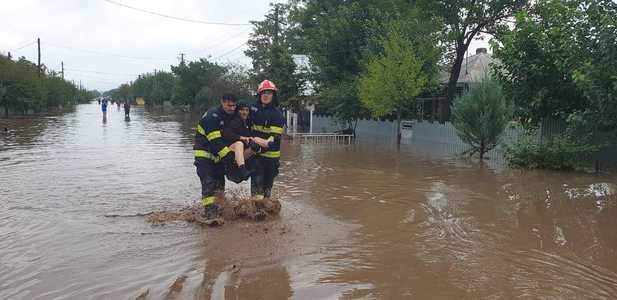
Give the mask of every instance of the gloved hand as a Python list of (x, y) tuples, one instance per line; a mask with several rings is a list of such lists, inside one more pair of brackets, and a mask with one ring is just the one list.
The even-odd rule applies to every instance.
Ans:
[(260, 153), (262, 149), (261, 148), (258, 144), (251, 140), (250, 142), (249, 140), (248, 147), (255, 153)]

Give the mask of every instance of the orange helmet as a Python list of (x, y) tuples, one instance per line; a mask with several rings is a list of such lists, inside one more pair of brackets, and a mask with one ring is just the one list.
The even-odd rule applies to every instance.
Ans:
[(268, 80), (264, 80), (259, 84), (257, 92), (259, 94), (264, 91), (266, 90), (270, 90), (275, 92), (279, 91), (278, 90), (275, 84), (272, 82)]

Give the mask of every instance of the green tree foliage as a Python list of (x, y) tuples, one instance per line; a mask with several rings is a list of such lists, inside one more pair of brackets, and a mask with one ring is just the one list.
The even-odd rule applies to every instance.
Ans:
[(144, 97), (147, 105), (161, 106), (166, 100), (175, 105), (189, 105), (200, 110), (204, 110), (210, 107), (218, 105), (221, 97), (224, 93), (235, 93), (241, 100), (250, 98), (248, 78), (247, 71), (241, 67), (233, 65), (224, 66), (210, 61), (202, 57), (199, 61), (183, 62), (176, 66), (171, 66), (172, 72), (160, 72), (142, 74), (133, 82), (129, 84), (124, 84), (113, 90), (106, 92), (105, 95), (109, 95), (118, 100), (131, 100), (135, 97)]
[(538, 2), (532, 14), (522, 13), (517, 14), (515, 27), (499, 35), (499, 43), (494, 43), (495, 55), (502, 63), (494, 68), (499, 78), (503, 82), (505, 92), (516, 104), (516, 116), (527, 124), (534, 125), (544, 118), (557, 117), (568, 120), (571, 128), (581, 134), (602, 130), (616, 131), (617, 125), (617, 47), (617, 4), (609, 0), (572, 0), (566, 1), (547, 0)]
[[(130, 94), (134, 97), (143, 97), (147, 100), (146, 105), (162, 105), (166, 101), (171, 101), (172, 99), (174, 88), (177, 83), (176, 77), (170, 72), (164, 72), (160, 71), (158, 72), (142, 74), (131, 84), (131, 89)], [(174, 103), (177, 104), (184, 104), (182, 103)]]
[(368, 116), (369, 112), (363, 109), (357, 93), (357, 82), (359, 74), (363, 71), (364, 62), (363, 58), (368, 47), (370, 36), (368, 30), (370, 23), (386, 19), (381, 15), (378, 2), (370, 3), (363, 1), (350, 1), (346, 3), (338, 1), (298, 1), (291, 18), (299, 25), (294, 35), (298, 36), (297, 50), (309, 56), (313, 68), (311, 79), (318, 97), (318, 107), (340, 119), (350, 124), (359, 118)]
[(450, 69), (450, 74), (447, 89), (447, 96), (448, 102), (445, 106), (446, 111), (444, 117), (448, 117), (450, 107), (449, 102), (453, 100), (456, 90), (456, 85), (465, 55), (472, 41), (482, 33), (489, 33), (493, 34), (506, 27), (505, 22), (518, 11), (527, 6), (528, 0), (418, 0), (418, 4), (429, 16), (440, 20), (443, 26), (441, 42), (447, 46)]
[(58, 77), (56, 73), (42, 66), (42, 71), (40, 77), (37, 66), (23, 57), (15, 61), (4, 56), (0, 55), (0, 88), (3, 92), (0, 98), (0, 106), (4, 106), (4, 113), (7, 117), (10, 111), (26, 113), (31, 110), (38, 112), (45, 111), (63, 106), (67, 106), (79, 102), (84, 102), (92, 100), (95, 97), (96, 91), (79, 90), (71, 83)]
[(115, 100), (124, 101), (128, 101), (132, 95), (131, 85), (127, 84), (121, 84), (115, 91), (112, 95), (112, 96)]
[(271, 4), (271, 8), (263, 21), (251, 21), (255, 28), (248, 41), (248, 49), (244, 53), (252, 59), (251, 80), (255, 89), (259, 82), (265, 79), (273, 81), (279, 89), (278, 97), (282, 106), (292, 108), (296, 110), (300, 108), (301, 103), (299, 95), (304, 86), (303, 73), (297, 71), (297, 67), (292, 57), (292, 46), (293, 36), (291, 23), (289, 19), (290, 4)]
[(594, 1), (582, 1), (584, 5), (578, 6), (584, 8), (581, 20), (577, 27), (575, 39), (578, 43), (577, 52), (581, 62), (573, 73), (573, 77), (576, 84), (589, 104), (585, 109), (569, 117), (571, 125), (577, 130), (582, 132), (584, 127), (589, 131), (611, 131), (617, 135), (617, 3), (610, 0), (598, 0)]
[[(312, 66), (310, 79), (314, 86), (319, 110), (327, 112), (350, 123), (359, 118), (368, 117), (371, 113), (363, 107), (358, 94), (357, 84), (359, 77), (365, 70), (368, 61), (384, 53), (383, 42), (384, 38), (394, 25), (401, 27), (399, 31), (414, 44), (423, 44), (422, 40), (432, 40), (431, 44), (438, 45), (435, 33), (438, 28), (427, 18), (422, 18), (412, 2), (400, 0), (366, 1), (355, 0), (349, 1), (323, 0), (297, 0), (292, 10), (290, 19), (296, 24), (291, 32), (295, 38), (293, 42), (296, 51), (308, 55)], [(440, 58), (440, 51), (434, 51), (435, 60), (425, 59), (426, 65), (432, 65), (433, 70), (436, 70), (436, 63)], [(424, 46), (415, 49), (417, 55), (426, 58), (430, 56), (420, 52), (430, 49)], [(433, 71), (425, 68), (429, 75), (430, 82), (433, 82)]]
[(182, 62), (177, 66), (171, 66), (172, 71), (178, 80), (178, 84), (174, 92), (174, 103), (180, 103), (184, 102), (194, 106), (198, 104), (196, 97), (200, 91), (210, 83), (214, 82), (224, 75), (225, 71), (225, 67), (210, 61), (204, 58), (202, 58), (197, 61), (192, 61), (188, 63)]
[(384, 41), (385, 52), (383, 56), (377, 56), (369, 62), (366, 73), (359, 81), (359, 93), (361, 101), (371, 112), (373, 116), (380, 117), (395, 112), (397, 117), (397, 136), (400, 143), (400, 123), (402, 111), (405, 106), (412, 106), (415, 98), (425, 87), (429, 77), (422, 70), (423, 62), (414, 52), (412, 43), (399, 32), (393, 30)]
[(498, 143), (500, 137), (510, 120), (510, 110), (507, 104), (500, 85), (497, 81), (490, 79), (487, 76), (479, 82), (471, 85), (469, 91), (462, 96), (457, 98), (453, 105), (453, 124), (457, 131), (457, 135), (466, 143), (471, 146), (470, 155), (478, 153), (482, 161), (484, 157), (484, 154), (494, 148)]
[(599, 150), (598, 146), (588, 144), (587, 142), (567, 134), (558, 136), (551, 138), (544, 142), (537, 141), (537, 133), (534, 129), (530, 131), (513, 143), (505, 146), (505, 157), (510, 166), (518, 168), (568, 170), (581, 169), (592, 165), (593, 157)]

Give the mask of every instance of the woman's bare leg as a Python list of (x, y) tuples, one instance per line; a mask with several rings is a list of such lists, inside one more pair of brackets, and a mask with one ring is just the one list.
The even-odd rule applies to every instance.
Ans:
[(244, 157), (245, 161), (251, 158), (255, 153), (249, 148), (248, 148), (244, 150)]
[(243, 142), (239, 141), (238, 141), (230, 145), (230, 149), (234, 152), (235, 158), (236, 163), (239, 167), (245, 164), (244, 151), (244, 146)]

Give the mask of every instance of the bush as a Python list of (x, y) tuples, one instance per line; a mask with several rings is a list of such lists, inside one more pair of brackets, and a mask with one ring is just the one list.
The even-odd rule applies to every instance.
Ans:
[(565, 135), (556, 136), (543, 143), (538, 141), (535, 132), (530, 132), (512, 144), (506, 145), (505, 150), (505, 156), (510, 166), (518, 168), (567, 170), (580, 169), (591, 165), (593, 156), (600, 150), (598, 146), (590, 144), (584, 140)]
[(484, 78), (479, 82), (472, 84), (469, 90), (462, 96), (455, 99), (452, 109), (453, 119), (453, 124), (456, 129), (457, 134), (463, 142), (471, 146), (470, 154), (478, 153), (482, 161), (485, 153), (496, 147), (510, 119), (510, 109), (503, 95), (501, 87), (499, 83), (492, 79), (486, 74)]

